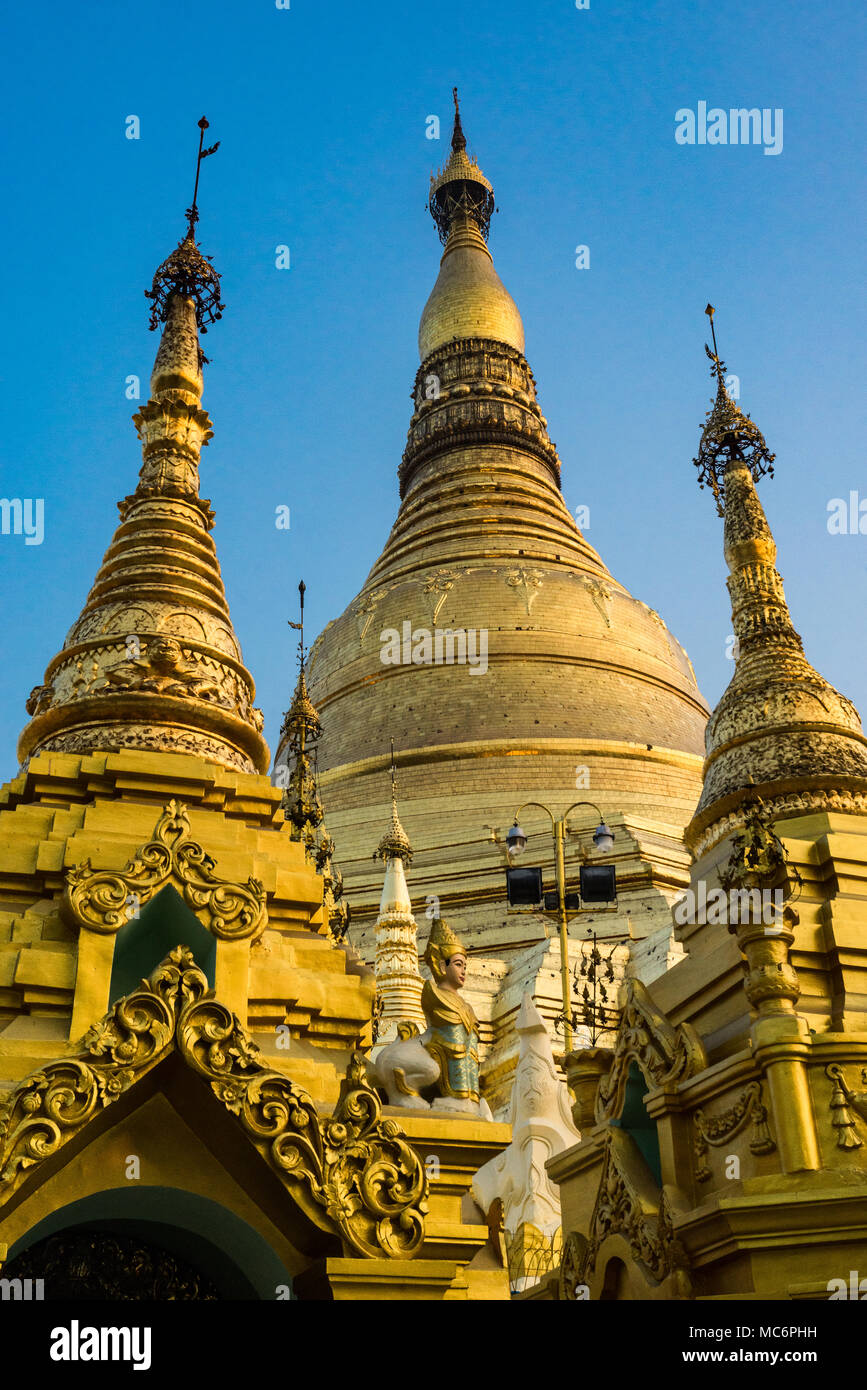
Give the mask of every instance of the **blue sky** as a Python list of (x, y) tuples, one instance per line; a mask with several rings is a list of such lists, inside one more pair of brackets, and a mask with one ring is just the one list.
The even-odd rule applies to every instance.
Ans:
[[(863, 18), (855, 2), (834, 5), (595, 0), (580, 12), (570, 0), (363, 4), (322, 0), (228, 4), (59, 5), (8, 13), (2, 90), (6, 212), (2, 227), (6, 314), (0, 361), (0, 496), (45, 498), (45, 541), (0, 534), (4, 635), (0, 711), (4, 777), (13, 775), (24, 700), (77, 615), (117, 522), (116, 501), (134, 489), (140, 460), (124, 380), (134, 372), (146, 383), (156, 347), (142, 291), (182, 233), (202, 112), (222, 148), (202, 169), (200, 242), (222, 272), (226, 315), (208, 334), (205, 397), (216, 435), (203, 455), (202, 490), (218, 512), (215, 534), (234, 623), (256, 680), (271, 748), (295, 673), (291, 631), (300, 576), (307, 582), (310, 638), (356, 594), (384, 542), (399, 504), (396, 474), (408, 427), (419, 315), (437, 273), (440, 246), (425, 207), (429, 172), (446, 158), (453, 83), (460, 87), (465, 133), (498, 197), (490, 244), (499, 273), (520, 307), (542, 407), (561, 455), (566, 503), (590, 506), (589, 538), (618, 579), (661, 614), (691, 655), (703, 691), (713, 704), (732, 674), (725, 643), (731, 630), (719, 520), (691, 465), (710, 395), (703, 307), (714, 303), (721, 352), (777, 458), (777, 477), (761, 485), (796, 626), (812, 662), (867, 715), (867, 660), (863, 635), (867, 535), (828, 535), (828, 500), (867, 490), (864, 450), (863, 158)], [(708, 106), (783, 109), (783, 152), (768, 157), (760, 146), (678, 146), (674, 112)], [(425, 139), (427, 115), (442, 117), (441, 141)], [(590, 246), (590, 269), (575, 269), (575, 245)], [(275, 247), (290, 246), (291, 269), (275, 269)], [(273, 525), (279, 504), (292, 511), (288, 532)], [(139, 116), (141, 139), (125, 139), (127, 116)]]

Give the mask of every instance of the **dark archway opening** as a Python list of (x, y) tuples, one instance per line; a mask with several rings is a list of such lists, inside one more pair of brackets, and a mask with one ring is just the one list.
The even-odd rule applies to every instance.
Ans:
[(103, 1228), (83, 1226), (66, 1230), (37, 1242), (3, 1267), (3, 1278), (9, 1280), (42, 1280), (45, 1301), (161, 1301), (218, 1300), (221, 1296), (218, 1286), (203, 1270), (152, 1240), (123, 1232), (118, 1226)]
[(146, 1186), (127, 1189), (110, 1189), (76, 1201), (40, 1221), (13, 1246), (1, 1273), (4, 1279), (43, 1279), (45, 1301), (102, 1299), (112, 1301), (145, 1300), (266, 1300), (291, 1298), (292, 1278), (282, 1261), (258, 1231), (221, 1204), (182, 1189)]

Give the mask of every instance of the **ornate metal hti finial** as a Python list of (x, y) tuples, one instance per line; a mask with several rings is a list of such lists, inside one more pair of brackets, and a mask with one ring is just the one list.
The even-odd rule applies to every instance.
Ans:
[(188, 222), (187, 237), (190, 238), (194, 237), (194, 229), (199, 219), (197, 204), (197, 197), (202, 160), (214, 154), (218, 149), (221, 142), (218, 141), (207, 149), (203, 149), (204, 131), (210, 127), (207, 119), (203, 116), (198, 123), (200, 131), (199, 146), (196, 169), (193, 200), (191, 206), (187, 209), (185, 214)]
[(306, 654), (304, 644), (304, 597), (306, 590), (306, 586), (302, 578), (298, 586), (300, 601), (300, 622), (296, 623), (289, 620), (288, 625), (295, 630), (300, 631), (300, 638), (298, 646), (298, 653), (299, 669), (303, 673), (306, 662)]
[(458, 103), (457, 88), (453, 88), (455, 114), (450, 157), (442, 170), (431, 178), (428, 208), (437, 226), (441, 242), (445, 244), (455, 223), (470, 219), (476, 223), (483, 238), (487, 240), (492, 215), (495, 209), (493, 190), (476, 161), (469, 158), (466, 152), (466, 140), (462, 127)]
[(195, 301), (197, 326), (203, 334), (210, 323), (221, 318), (224, 305), (220, 297), (221, 291), (219, 275), (210, 262), (212, 257), (202, 255), (196, 244), (195, 227), (199, 219), (197, 200), (201, 165), (203, 160), (216, 152), (219, 147), (219, 141), (205, 150), (203, 143), (205, 131), (209, 124), (204, 115), (198, 123), (200, 132), (193, 201), (185, 212), (187, 227), (185, 235), (178, 246), (156, 271), (151, 290), (146, 290), (144, 295), (153, 301), (149, 326), (152, 331), (167, 320), (169, 298), (175, 293)]
[(716, 310), (709, 303), (704, 310), (710, 320), (714, 351), (705, 343), (705, 351), (711, 362), (711, 375), (717, 380), (717, 390), (704, 424), (697, 457), (692, 461), (697, 469), (700, 487), (709, 486), (714, 494), (719, 515), (725, 515), (725, 473), (729, 462), (742, 461), (749, 469), (755, 483), (766, 474), (773, 476), (773, 463), (775, 455), (770, 452), (759, 428), (737, 405), (728, 394), (725, 383), (726, 366), (718, 354), (713, 317)]

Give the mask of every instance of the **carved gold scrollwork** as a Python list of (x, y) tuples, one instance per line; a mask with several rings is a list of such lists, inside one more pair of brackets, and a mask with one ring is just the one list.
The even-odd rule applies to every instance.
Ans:
[(674, 1028), (654, 1006), (646, 989), (640, 981), (633, 979), (626, 983), (624, 1006), (611, 1069), (600, 1083), (596, 1103), (596, 1120), (602, 1122), (617, 1117), (622, 1109), (627, 1079), (632, 1061), (636, 1062), (650, 1086), (670, 1085), (688, 1079), (706, 1068), (707, 1056), (701, 1040), (691, 1025), (683, 1023)]
[(68, 871), (63, 905), (78, 925), (106, 935), (116, 932), (130, 917), (129, 902), (134, 901), (139, 909), (170, 881), (177, 885), (185, 902), (214, 934), (225, 939), (258, 938), (266, 923), (264, 884), (251, 877), (243, 885), (218, 878), (213, 860), (199, 843), (193, 840), (186, 807), (173, 800), (166, 805), (149, 842), (139, 850), (123, 871), (94, 870), (89, 859)]
[(82, 1041), (83, 1051), (76, 1057), (54, 1061), (22, 1081), (0, 1107), (0, 1199), (10, 1195), (27, 1170), (51, 1155), (95, 1114), (116, 1099), (142, 1074), (167, 1052), (173, 1040), (177, 1002), (196, 998), (207, 989), (207, 981), (195, 965), (190, 952), (175, 951), (162, 963), (149, 982), (124, 999), (86, 1033)]
[(766, 1155), (777, 1149), (767, 1124), (767, 1108), (762, 1104), (762, 1084), (757, 1081), (749, 1084), (732, 1106), (715, 1117), (707, 1117), (702, 1109), (696, 1110), (693, 1117), (696, 1131), (694, 1148), (697, 1166), (696, 1177), (699, 1182), (707, 1181), (713, 1176), (707, 1164), (708, 1146), (719, 1147), (739, 1133), (749, 1118), (753, 1120), (753, 1136), (749, 1144), (750, 1152), (756, 1155)]
[(42, 1162), (176, 1048), (184, 1062), (206, 1082), (217, 1099), (238, 1120), (252, 1144), (278, 1175), (288, 1194), (318, 1228), (339, 1237), (355, 1253), (371, 1257), (410, 1258), (418, 1252), (424, 1236), (427, 1184), (424, 1167), (395, 1121), (382, 1118), (380, 1098), (367, 1080), (364, 1054), (353, 1052), (333, 1115), (321, 1118), (311, 1097), (284, 1074), (262, 1067), (258, 1050), (233, 1013), (216, 999), (187, 947), (176, 947), (142, 987), (116, 1003), (110, 1012), (84, 1036), (80, 1055), (55, 1061), (22, 1081), (0, 1105), (0, 1205), (10, 1197), (30, 1169)]

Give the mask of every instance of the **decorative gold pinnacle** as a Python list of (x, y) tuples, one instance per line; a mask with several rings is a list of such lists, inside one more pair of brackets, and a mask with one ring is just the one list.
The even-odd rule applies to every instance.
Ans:
[(343, 899), (343, 878), (333, 861), (336, 846), (326, 828), (315, 768), (316, 744), (322, 733), (320, 719), (307, 691), (305, 669), (307, 655), (304, 643), (304, 599), (306, 587), (302, 579), (299, 584), (300, 621), (287, 624), (300, 633), (298, 648), (299, 673), (292, 702), (281, 725), (281, 747), (293, 764), (282, 800), (282, 807), (292, 838), (303, 842), (307, 857), (324, 881), (323, 901), (331, 935), (338, 943), (344, 940), (350, 921), (350, 907)]
[[(725, 484), (715, 490), (724, 515), (725, 556), (728, 567), (736, 662), (734, 676), (707, 724), (703, 789), (696, 814), (687, 831), (687, 843), (693, 848), (710, 825), (736, 811), (740, 820), (760, 789), (771, 820), (789, 805), (799, 809), (852, 805), (867, 792), (867, 744), (856, 708), (814, 669), (804, 655), (802, 642), (792, 622), (776, 560), (776, 545), (754, 484), (763, 470), (760, 454), (766, 445), (754, 425), (758, 451), (749, 456), (748, 436), (732, 415), (735, 425), (727, 439), (718, 434), (721, 446), (716, 458), (723, 472), (708, 475)], [(723, 393), (723, 364), (713, 354)]]
[(407, 867), (412, 864), (413, 850), (408, 837), (399, 819), (397, 808), (396, 775), (394, 749), (394, 740), (391, 739), (391, 783), (392, 805), (391, 823), (388, 830), (381, 840), (373, 857), (384, 862), (396, 858), (401, 858)]
[(704, 424), (697, 457), (692, 461), (697, 469), (700, 487), (709, 486), (714, 494), (719, 516), (725, 515), (724, 501), (726, 465), (729, 459), (740, 458), (748, 465), (754, 482), (765, 474), (772, 476), (775, 455), (770, 452), (761, 431), (748, 415), (743, 413), (729, 395), (725, 384), (726, 366), (718, 355), (713, 318), (715, 308), (708, 303), (705, 312), (710, 320), (714, 351), (705, 343), (705, 351), (711, 361), (711, 375), (717, 379), (717, 391)]
[(298, 648), (299, 673), (292, 701), (281, 726), (281, 740), (285, 740), (288, 754), (295, 760), (283, 798), (284, 814), (293, 827), (293, 838), (304, 840), (312, 848), (315, 829), (322, 823), (324, 815), (312, 766), (310, 753), (321, 735), (321, 726), (318, 714), (309, 697), (305, 675), (306, 654), (304, 644), (304, 598), (306, 587), (302, 579), (298, 585), (300, 602), (300, 621), (296, 623), (290, 620), (288, 625), (300, 633)]

